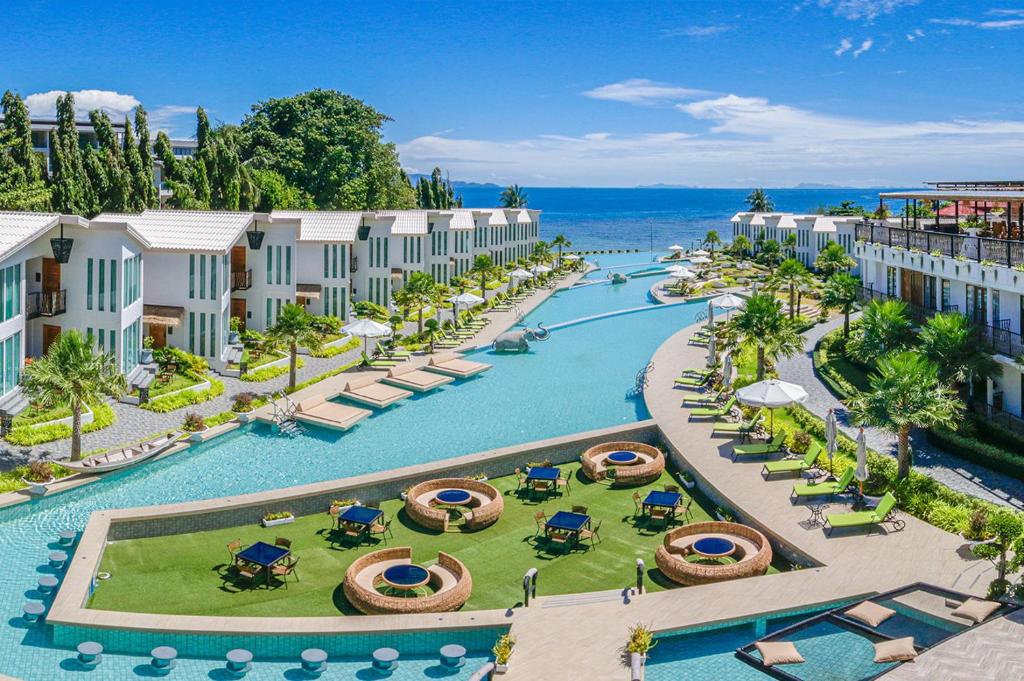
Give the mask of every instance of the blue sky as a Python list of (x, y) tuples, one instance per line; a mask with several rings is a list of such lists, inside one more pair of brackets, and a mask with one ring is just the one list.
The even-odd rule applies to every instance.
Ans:
[(28, 96), (32, 111), (45, 114), (60, 90), (82, 91), (80, 104), (123, 112), (142, 101), (157, 125), (184, 137), (193, 133), (192, 110), (202, 104), (214, 119), (237, 123), (253, 102), (317, 87), (334, 88), (358, 96), (395, 119), (384, 129), (410, 170), (424, 171), (441, 164), (455, 178), (531, 185), (627, 186), (656, 183), (714, 186), (783, 186), (805, 181), (865, 185), (905, 185), (936, 178), (1019, 177), (1024, 150), (1024, 102), (1020, 97), (1024, 51), (1024, 5), (893, 0), (811, 0), (680, 3), (572, 2), (355, 3), (329, 2), (136, 2), (127, 6), (67, 1), (9, 3), (4, 12), (5, 48), (0, 54), (0, 85)]

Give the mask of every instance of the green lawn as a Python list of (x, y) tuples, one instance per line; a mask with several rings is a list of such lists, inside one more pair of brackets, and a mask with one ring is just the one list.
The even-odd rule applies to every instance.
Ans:
[[(174, 373), (168, 381), (162, 381), (158, 378), (151, 383), (149, 390), (149, 397), (152, 399), (175, 391), (184, 389), (198, 384), (205, 379), (198, 378), (180, 373)], [(138, 391), (136, 390), (130, 394), (138, 396)]]
[[(353, 614), (340, 588), (347, 566), (357, 557), (377, 547), (346, 548), (328, 541), (329, 517), (325, 514), (299, 518), (295, 523), (266, 530), (255, 524), (231, 529), (117, 542), (108, 545), (100, 569), (112, 574), (111, 580), (100, 582), (90, 602), (91, 608), (161, 613), (242, 616), (305, 616)], [(388, 539), (389, 546), (412, 546), (415, 562), (433, 563), (440, 549), (461, 559), (472, 572), (474, 588), (466, 609), (504, 608), (516, 604), (521, 596), (521, 577), (531, 566), (539, 569), (539, 594), (550, 595), (622, 588), (634, 582), (636, 558), (643, 558), (648, 567), (650, 591), (666, 588), (655, 566), (654, 552), (664, 536), (662, 531), (647, 531), (635, 525), (632, 494), (675, 482), (667, 472), (658, 482), (643, 488), (615, 489), (604, 483), (591, 483), (578, 474), (578, 464), (569, 465), (574, 474), (571, 494), (539, 503), (524, 501), (514, 496), (515, 478), (505, 477), (491, 482), (506, 495), (505, 511), (497, 524), (478, 532), (429, 533), (412, 524), (405, 516), (402, 502), (396, 499), (381, 504), (386, 517), (393, 518), (394, 539)], [(225, 545), (238, 538), (246, 545), (261, 540), (272, 542), (277, 535), (292, 539), (300, 581), (292, 581), (285, 587), (238, 590), (221, 576), (229, 555)], [(574, 505), (586, 505), (595, 521), (601, 520), (601, 540), (595, 548), (556, 556), (546, 554), (534, 544), (534, 514), (541, 509), (549, 515)], [(706, 508), (713, 508), (698, 494), (692, 507), (695, 521), (710, 519)]]

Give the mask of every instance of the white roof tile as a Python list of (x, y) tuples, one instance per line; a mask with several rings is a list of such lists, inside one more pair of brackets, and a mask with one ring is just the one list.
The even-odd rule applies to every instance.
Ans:
[(391, 230), (391, 235), (424, 235), (428, 233), (427, 222), (427, 211), (423, 210), (407, 210), (403, 211), (376, 211), (375, 215), (380, 218), (393, 218)]
[(451, 219), (448, 227), (450, 231), (472, 230), (476, 227), (473, 218), (473, 211), (469, 209), (452, 209), (447, 211), (442, 211), (442, 214), (451, 214)]
[(57, 224), (60, 219), (60, 215), (55, 213), (43, 213), (0, 211), (0, 260), (4, 259), (22, 246), (30, 242), (39, 235)]
[(148, 210), (140, 214), (103, 213), (92, 221), (127, 225), (128, 231), (146, 247), (155, 250), (218, 251), (225, 251), (231, 248), (240, 236), (253, 222), (255, 214), (248, 212), (159, 210)]
[(473, 213), (477, 214), (476, 217), (487, 217), (487, 225), (505, 225), (509, 224), (504, 209), (473, 209)]
[(271, 215), (272, 219), (299, 220), (299, 241), (329, 242), (355, 242), (357, 232), (362, 220), (362, 212), (356, 211), (314, 211), (292, 210), (274, 210)]

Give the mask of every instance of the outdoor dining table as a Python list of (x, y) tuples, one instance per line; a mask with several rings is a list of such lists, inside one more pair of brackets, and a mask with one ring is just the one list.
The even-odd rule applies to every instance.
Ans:
[(527, 485), (532, 489), (538, 490), (553, 491), (557, 485), (557, 481), (560, 477), (560, 469), (556, 467), (540, 466), (536, 466), (530, 468), (527, 474)]
[(260, 541), (235, 554), (235, 562), (246, 562), (261, 567), (265, 574), (267, 583), (270, 582), (271, 569), (274, 565), (290, 555), (290, 549)]
[(647, 495), (642, 503), (644, 513), (649, 513), (650, 509), (654, 507), (660, 507), (669, 509), (670, 518), (674, 519), (675, 513), (681, 502), (682, 498), (681, 493), (655, 490), (651, 490)]
[(352, 534), (361, 539), (368, 531), (371, 526), (384, 514), (380, 509), (365, 506), (351, 506), (338, 516), (338, 527), (347, 526), (353, 530), (359, 531)]
[(545, 535), (550, 536), (554, 533), (563, 533), (569, 536), (574, 544), (578, 541), (581, 531), (585, 528), (589, 527), (591, 518), (588, 514), (577, 513), (566, 511), (558, 511), (550, 518), (545, 523)]

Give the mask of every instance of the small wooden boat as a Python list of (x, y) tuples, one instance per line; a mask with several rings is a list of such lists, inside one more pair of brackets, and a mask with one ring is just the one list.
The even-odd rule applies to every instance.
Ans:
[(111, 450), (106, 453), (75, 462), (61, 460), (59, 464), (77, 472), (89, 474), (102, 474), (126, 468), (146, 461), (164, 452), (176, 443), (181, 434), (180, 432), (173, 432), (129, 448), (124, 448)]

